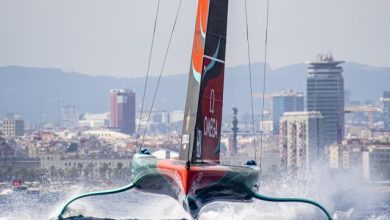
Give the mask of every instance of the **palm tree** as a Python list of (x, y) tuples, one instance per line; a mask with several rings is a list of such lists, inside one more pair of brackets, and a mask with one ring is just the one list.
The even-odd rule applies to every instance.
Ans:
[(80, 178), (82, 175), (83, 167), (82, 163), (79, 162), (77, 165), (78, 175)]
[(107, 177), (108, 164), (107, 163), (103, 163), (102, 167), (99, 168), (100, 174), (100, 178), (104, 179), (108, 178)]
[(122, 180), (122, 174), (123, 164), (120, 162), (118, 162), (116, 167), (115, 170), (115, 178)]

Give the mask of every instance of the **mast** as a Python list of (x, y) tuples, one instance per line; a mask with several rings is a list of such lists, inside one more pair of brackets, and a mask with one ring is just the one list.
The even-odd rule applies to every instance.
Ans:
[(204, 162), (219, 163), (222, 112), (225, 60), (226, 39), (228, 10), (228, 0), (199, 0), (198, 5), (191, 64), (189, 75), (188, 86), (183, 125), (183, 133), (179, 159), (189, 161), (193, 163)]

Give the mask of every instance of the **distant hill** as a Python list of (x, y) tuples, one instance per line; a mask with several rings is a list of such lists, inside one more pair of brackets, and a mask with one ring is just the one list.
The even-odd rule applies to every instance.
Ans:
[[(0, 118), (10, 112), (20, 113), (26, 120), (34, 123), (40, 121), (40, 112), (44, 113), (42, 119), (56, 120), (57, 116), (57, 97), (59, 97), (59, 104), (73, 104), (80, 106), (80, 112), (104, 112), (109, 111), (109, 90), (113, 88), (126, 88), (133, 89), (137, 94), (137, 102), (139, 106), (145, 78), (118, 78), (106, 76), (91, 76), (78, 73), (71, 73), (56, 69), (8, 66), (0, 68)], [(390, 68), (382, 68), (352, 63), (345, 63), (344, 68), (345, 88), (351, 91), (351, 99), (361, 101), (370, 100), (377, 103), (384, 90), (390, 90)], [(250, 103), (249, 75), (247, 66), (239, 66), (226, 69), (225, 84), (225, 98), (224, 109), (230, 111), (231, 107), (238, 106), (241, 112), (249, 111)], [(289, 89), (304, 92), (306, 84), (306, 64), (297, 64), (273, 70), (268, 67), (266, 81), (266, 93)], [(161, 82), (155, 108), (162, 110), (181, 110), (184, 106), (188, 74), (164, 76)], [(263, 64), (253, 64), (253, 85), (256, 93), (261, 93)], [(157, 82), (157, 77), (152, 77), (150, 81), (146, 108), (149, 108), (153, 91)], [(260, 100), (255, 100), (255, 106), (257, 113), (261, 107)]]

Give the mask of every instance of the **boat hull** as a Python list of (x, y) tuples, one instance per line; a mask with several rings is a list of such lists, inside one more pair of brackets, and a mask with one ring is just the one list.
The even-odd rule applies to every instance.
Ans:
[(240, 167), (206, 164), (191, 164), (189, 168), (186, 167), (186, 162), (177, 160), (160, 160), (150, 155), (136, 154), (133, 160), (132, 171), (133, 177), (136, 183), (136, 188), (145, 192), (167, 195), (177, 200), (182, 203), (184, 208), (193, 218), (197, 218), (202, 208), (208, 204), (217, 201), (242, 202), (250, 202), (253, 198), (253, 190), (256, 190), (258, 181), (259, 171), (255, 166), (248, 166)]

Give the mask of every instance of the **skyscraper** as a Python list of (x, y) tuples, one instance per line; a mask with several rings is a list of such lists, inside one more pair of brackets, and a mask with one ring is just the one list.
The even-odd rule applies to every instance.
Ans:
[(324, 151), (323, 132), (323, 118), (320, 112), (286, 112), (280, 120), (280, 134), (281, 160), (281, 167), (295, 173), (299, 171), (307, 172), (311, 164), (319, 159), (323, 158), (325, 150)]
[(296, 93), (291, 91), (287, 91), (279, 94), (272, 97), (272, 111), (273, 129), (273, 133), (275, 134), (279, 134), (279, 129), (280, 119), (283, 115), (285, 112), (289, 112), (304, 111), (304, 98), (303, 94)]
[(111, 95), (111, 116), (110, 114), (111, 122), (111, 127), (119, 130), (120, 132), (128, 134), (134, 134), (136, 125), (135, 123), (136, 111), (136, 94), (132, 90), (120, 89), (115, 89), (110, 91)]
[(342, 75), (343, 69), (339, 65), (345, 62), (343, 61), (335, 61), (331, 55), (319, 55), (317, 61), (308, 62), (309, 66), (307, 72), (308, 72), (307, 79), (307, 111), (320, 111), (324, 119), (324, 131), (325, 143), (328, 144), (341, 143), (344, 136), (345, 123), (344, 120), (344, 80)]
[(386, 131), (390, 131), (390, 91), (385, 91), (382, 98), (383, 106), (384, 125), (384, 127)]
[(77, 106), (71, 105), (66, 105), (62, 107), (61, 122), (62, 127), (67, 128), (74, 128), (78, 127), (79, 115), (79, 109)]

